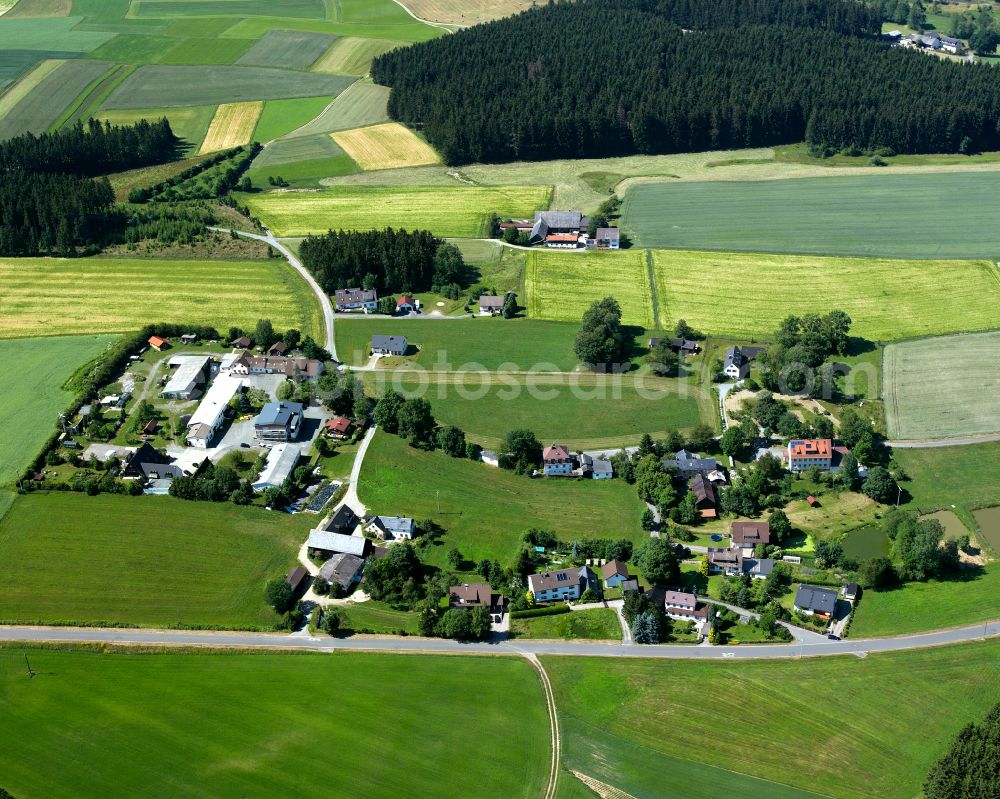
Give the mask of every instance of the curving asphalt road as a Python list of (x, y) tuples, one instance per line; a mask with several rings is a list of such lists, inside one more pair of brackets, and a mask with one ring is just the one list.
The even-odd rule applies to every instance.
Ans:
[(486, 642), (459, 642), (451, 640), (413, 637), (365, 637), (336, 638), (266, 633), (118, 629), (0, 626), (0, 640), (14, 642), (44, 642), (128, 644), (162, 646), (193, 646), (299, 650), (325, 652), (344, 651), (380, 651), (400, 653), (536, 656), (542, 655), (713, 660), (734, 659), (772, 659), (853, 654), (862, 657), (872, 653), (902, 651), (1000, 637), (1000, 619), (969, 626), (899, 637), (834, 641), (780, 645), (708, 646), (671, 645), (648, 646), (564, 641), (494, 640)]

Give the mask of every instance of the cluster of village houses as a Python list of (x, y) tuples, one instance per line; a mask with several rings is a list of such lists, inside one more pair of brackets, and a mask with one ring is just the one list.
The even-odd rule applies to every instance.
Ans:
[(616, 250), (620, 248), (620, 232), (618, 228), (610, 227), (597, 227), (593, 237), (587, 235), (591, 220), (578, 211), (536, 211), (533, 220), (523, 219), (514, 219), (500, 224), (501, 232), (512, 229), (526, 235), (528, 246), (542, 245), (549, 248), (562, 249), (611, 249)]
[(942, 52), (954, 55), (963, 55), (967, 50), (961, 39), (944, 35), (935, 30), (925, 33), (912, 33), (905, 36), (897, 29), (884, 34), (885, 38), (891, 41), (897, 46), (916, 49), (925, 49), (936, 52)]

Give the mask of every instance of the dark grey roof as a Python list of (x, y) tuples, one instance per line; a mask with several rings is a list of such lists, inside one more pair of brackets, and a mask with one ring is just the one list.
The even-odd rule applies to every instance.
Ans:
[(773, 570), (775, 560), (772, 558), (759, 558), (745, 561), (745, 568), (750, 574), (766, 576), (770, 575)]
[(255, 426), (265, 426), (294, 424), (296, 417), (302, 418), (303, 410), (303, 404), (293, 402), (270, 402), (264, 405), (260, 413), (255, 420)]
[(800, 584), (797, 590), (794, 602), (795, 607), (821, 613), (830, 614), (834, 612), (837, 601), (837, 591), (808, 584)]
[(618, 228), (597, 228), (595, 237), (600, 240), (619, 240), (620, 236), (620, 232)]
[(320, 569), (319, 573), (322, 578), (331, 583), (336, 583), (346, 590), (354, 582), (364, 563), (363, 559), (351, 554), (338, 553), (333, 555)]
[(406, 336), (401, 336), (373, 335), (371, 341), (371, 348), (375, 350), (386, 350), (405, 353), (408, 345)]
[(347, 528), (353, 528), (357, 526), (358, 518), (352, 508), (345, 504), (340, 507), (334, 514), (326, 526), (326, 529), (335, 531)]
[(350, 288), (335, 291), (335, 299), (338, 304), (350, 304), (372, 302), (377, 302), (377, 292), (374, 290), (365, 290), (357, 288)]
[(578, 211), (538, 211), (535, 215), (536, 222), (540, 220), (544, 221), (548, 228), (560, 230), (567, 229), (580, 229), (582, 221), (582, 214)]

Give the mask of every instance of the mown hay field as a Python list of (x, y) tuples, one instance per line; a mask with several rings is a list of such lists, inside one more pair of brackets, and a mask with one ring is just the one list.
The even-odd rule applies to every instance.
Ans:
[(292, 132), (288, 138), (308, 136), (361, 127), (388, 121), (387, 104), (390, 90), (386, 87), (375, 85), (368, 78), (354, 83), (340, 94), (312, 120)]
[(0, 98), (0, 118), (7, 116), (21, 100), (25, 99), (31, 91), (63, 64), (66, 60), (54, 59), (47, 59), (39, 63), (14, 86)]
[(261, 142), (268, 142), (286, 135), (311, 121), (325, 109), (332, 99), (331, 97), (317, 97), (313, 98), (298, 98), (267, 101), (253, 134), (254, 139)]
[(432, 147), (408, 128), (399, 123), (391, 122), (377, 125), (332, 133), (332, 138), (362, 169), (370, 171), (377, 170), (430, 165), (440, 163), (440, 158)]
[(325, 53), (334, 41), (334, 37), (329, 35), (305, 31), (272, 30), (252, 45), (248, 51), (236, 62), (241, 65), (266, 66), (281, 67), (291, 69), (306, 69)]
[(316, 19), (321, 20), (325, 18), (325, 8), (323, 0), (282, 0), (279, 7), (271, 0), (131, 0), (128, 15), (135, 18), (171, 18), (189, 16), (227, 16), (231, 17), (252, 16), (269, 16), (280, 10), (280, 16), (291, 18)]
[(217, 109), (199, 152), (203, 154), (247, 144), (251, 139), (264, 106), (262, 101), (222, 104)]
[(405, 5), (418, 17), (432, 21), (465, 26), (469, 26), (512, 15), (536, 6), (535, 0), (405, 0)]
[(55, 17), (66, 16), (70, 13), (72, 6), (72, 0), (16, 0), (16, 4), (4, 15), (8, 20), (21, 17)]
[(930, 338), (894, 344), (885, 347), (883, 365), (884, 404), (888, 434), (893, 439), (919, 439), (986, 434), (1000, 431), (1000, 375), (994, 365), (1000, 350), (1000, 332)]
[(740, 337), (769, 335), (788, 314), (823, 313), (836, 309), (845, 311), (853, 320), (851, 333), (877, 342), (940, 333), (988, 329), (997, 326), (997, 304), (1000, 300), (1000, 278), (994, 265), (986, 261), (942, 261), (839, 258), (663, 250), (652, 252), (662, 324), (669, 329), (681, 318), (697, 329), (715, 334)]
[(90, 52), (115, 36), (114, 31), (77, 29), (82, 21), (80, 16), (73, 17), (6, 18), (0, 26), (0, 51), (24, 50), (61, 51), (68, 53), (82, 54)]
[(311, 71), (348, 75), (366, 75), (370, 69), (371, 63), (377, 56), (403, 45), (404, 43), (392, 40), (355, 37), (343, 37), (336, 40), (326, 52), (312, 64)]
[(319, 334), (318, 306), (306, 283), (284, 261), (250, 261), (146, 260), (133, 258), (53, 259), (0, 259), (0, 337), (14, 337), (132, 331), (154, 321), (212, 325), (222, 330), (231, 325), (253, 326), (259, 318), (269, 317), (277, 330), (293, 327)]
[(488, 214), (522, 217), (549, 206), (549, 187), (523, 187), (413, 186), (385, 187), (344, 186), (319, 192), (249, 194), (240, 198), (265, 225), (279, 236), (301, 236), (325, 232), (329, 229), (362, 230), (380, 229), (387, 226), (428, 230), (440, 237), (473, 238), (483, 236)]
[(73, 393), (63, 390), (64, 383), (78, 368), (101, 352), (113, 339), (105, 334), (67, 337), (48, 337), (0, 341), (0, 451), (5, 455), (0, 461), (0, 487), (15, 480), (21, 471), (29, 466), (55, 428), (58, 415), (72, 398)]
[(578, 321), (593, 302), (611, 296), (620, 303), (625, 324), (655, 328), (652, 288), (644, 252), (632, 250), (612, 253), (582, 252), (533, 252), (528, 255), (525, 280), (528, 315), (533, 318)]
[[(104, 61), (73, 60), (59, 63), (54, 69), (45, 68), (45, 75), (35, 84), (31, 74), (25, 79), (32, 81), (32, 86), (26, 95), (13, 105), (0, 121), (0, 140), (26, 132), (41, 133), (46, 132), (87, 88), (113, 66)], [(15, 85), (12, 91), (16, 91), (20, 88)]]
[(997, 210), (996, 176), (990, 173), (945, 172), (933, 174), (889, 174), (736, 182), (646, 183), (628, 189), (623, 204), (621, 226), (638, 245), (648, 247), (801, 253), (931, 259), (954, 258), (994, 258), (1000, 250), (1000, 226), (996, 225)]

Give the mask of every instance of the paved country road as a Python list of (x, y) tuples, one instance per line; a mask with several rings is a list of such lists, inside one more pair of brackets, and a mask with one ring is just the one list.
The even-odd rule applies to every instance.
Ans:
[(16, 642), (80, 642), (166, 646), (191, 646), (310, 650), (322, 652), (345, 651), (379, 651), (399, 653), (507, 655), (525, 656), (540, 655), (699, 659), (769, 659), (852, 654), (862, 656), (872, 653), (900, 651), (1000, 637), (1000, 619), (969, 626), (907, 636), (779, 645), (704, 646), (670, 645), (649, 646), (558, 641), (500, 640), (464, 643), (450, 640), (412, 637), (376, 637), (354, 636), (345, 639), (268, 633), (180, 631), (176, 630), (131, 630), (127, 629), (0, 626), (0, 640)]

